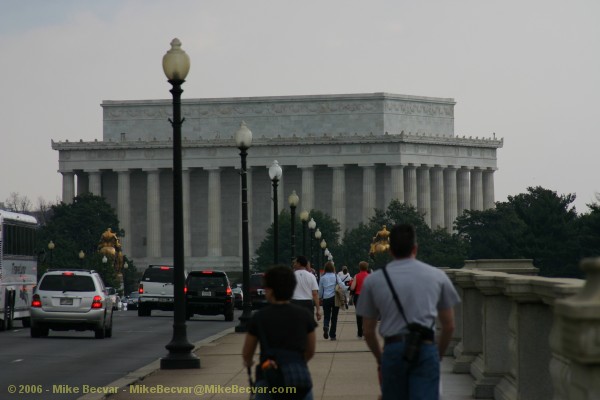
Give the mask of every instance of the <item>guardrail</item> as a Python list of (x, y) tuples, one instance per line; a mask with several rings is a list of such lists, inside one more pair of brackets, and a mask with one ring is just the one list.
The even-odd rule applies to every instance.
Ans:
[[(513, 269), (508, 262), (506, 270), (513, 273), (501, 272), (502, 260), (494, 260), (487, 265), (485, 261), (479, 261), (476, 268), (450, 269), (446, 271), (458, 290), (462, 300), (456, 311), (456, 328), (450, 352), (455, 356), (453, 373), (470, 373), (474, 377), (473, 397), (500, 400), (581, 400), (600, 399), (600, 258), (582, 260), (581, 265), (587, 275), (586, 280), (553, 278), (519, 275), (535, 273), (531, 268)], [(494, 263), (494, 268), (485, 268)]]

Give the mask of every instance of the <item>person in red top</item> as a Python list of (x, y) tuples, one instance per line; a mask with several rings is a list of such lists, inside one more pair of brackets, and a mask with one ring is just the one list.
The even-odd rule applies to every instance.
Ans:
[[(359, 264), (359, 273), (356, 274), (352, 282), (350, 289), (353, 294), (353, 302), (356, 309), (363, 284), (365, 278), (369, 275), (368, 270), (369, 264), (362, 260)], [(356, 316), (357, 328), (357, 337), (362, 339), (363, 335), (362, 317), (357, 314)]]

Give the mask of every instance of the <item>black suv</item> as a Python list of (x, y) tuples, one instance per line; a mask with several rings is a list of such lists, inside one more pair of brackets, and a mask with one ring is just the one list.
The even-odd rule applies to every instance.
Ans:
[(264, 287), (264, 273), (258, 273), (250, 275), (250, 286), (249, 290), (253, 309), (257, 309), (267, 305)]
[(186, 319), (190, 319), (194, 314), (205, 315), (216, 315), (223, 314), (225, 317), (225, 321), (233, 321), (234, 315), (234, 296), (231, 289), (229, 280), (225, 272), (209, 270), (190, 271), (185, 281), (186, 303)]

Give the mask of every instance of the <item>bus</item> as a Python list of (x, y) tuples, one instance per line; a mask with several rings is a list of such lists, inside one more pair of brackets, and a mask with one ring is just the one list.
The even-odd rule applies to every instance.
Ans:
[(0, 331), (12, 329), (14, 320), (20, 320), (24, 328), (30, 326), (30, 305), (32, 292), (37, 283), (37, 256), (35, 250), (35, 243), (38, 226), (36, 218), (32, 216), (8, 211), (0, 210)]

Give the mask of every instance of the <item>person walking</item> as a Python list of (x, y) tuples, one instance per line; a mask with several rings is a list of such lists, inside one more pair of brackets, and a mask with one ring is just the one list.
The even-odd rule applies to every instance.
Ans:
[[(356, 309), (362, 289), (364, 281), (369, 274), (368, 272), (369, 264), (365, 261), (361, 261), (359, 264), (359, 272), (355, 276), (350, 287), (350, 291), (353, 297), (353, 303)], [(358, 339), (362, 339), (363, 335), (363, 321), (361, 316), (356, 312), (357, 334)]]
[(347, 266), (343, 266), (342, 269), (337, 275), (340, 280), (343, 284), (342, 287), (344, 290), (344, 294), (345, 300), (344, 307), (348, 310), (349, 294), (351, 281), (352, 279), (350, 274), (349, 274)]
[(296, 257), (293, 264), (294, 272), (297, 284), (296, 285), (291, 300), (291, 302), (306, 308), (310, 312), (311, 316), (315, 314), (315, 307), (316, 309), (316, 319), (318, 322), (321, 318), (318, 293), (318, 285), (316, 277), (307, 270), (308, 265), (308, 261), (305, 256), (300, 255)]
[[(418, 248), (414, 226), (401, 224), (394, 227), (390, 233), (390, 251), (394, 259), (383, 268), (368, 276), (363, 283), (356, 314), (363, 317), (363, 330), (368, 347), (373, 354), (381, 371), (382, 400), (415, 399), (439, 400), (440, 360), (447, 348), (454, 330), (454, 306), (461, 301), (448, 276), (443, 271), (415, 259)], [(434, 339), (436, 319), (440, 321), (441, 333), (436, 346)], [(384, 339), (384, 347), (381, 349), (375, 330), (380, 317), (379, 333)], [(416, 349), (415, 343), (421, 346), (414, 355), (412, 351)], [(415, 332), (419, 332), (420, 340), (415, 340)]]
[[(276, 397), (294, 400), (312, 400), (312, 382), (306, 364), (315, 354), (316, 342), (315, 330), (316, 324), (312, 315), (303, 307), (289, 303), (296, 285), (295, 275), (289, 267), (279, 265), (271, 268), (264, 275), (266, 297), (269, 304), (252, 315), (248, 325), (248, 329), (242, 351), (244, 365), (250, 370), (254, 363), (253, 358), (257, 346), (260, 341), (260, 360), (259, 367), (263, 365), (272, 351), (277, 351), (286, 355), (285, 359), (277, 359), (278, 361), (289, 360), (303, 365), (306, 375), (303, 379), (307, 384), (296, 387), (295, 393), (282, 395)], [(268, 387), (268, 383), (262, 372), (262, 368), (256, 368), (256, 387)], [(266, 390), (257, 392), (255, 400), (273, 400), (272, 396)]]
[(324, 339), (336, 340), (336, 335), (337, 321), (340, 304), (336, 305), (336, 285), (343, 285), (335, 273), (335, 268), (333, 263), (330, 261), (325, 264), (324, 273), (319, 282), (319, 298), (323, 308), (323, 335)]

